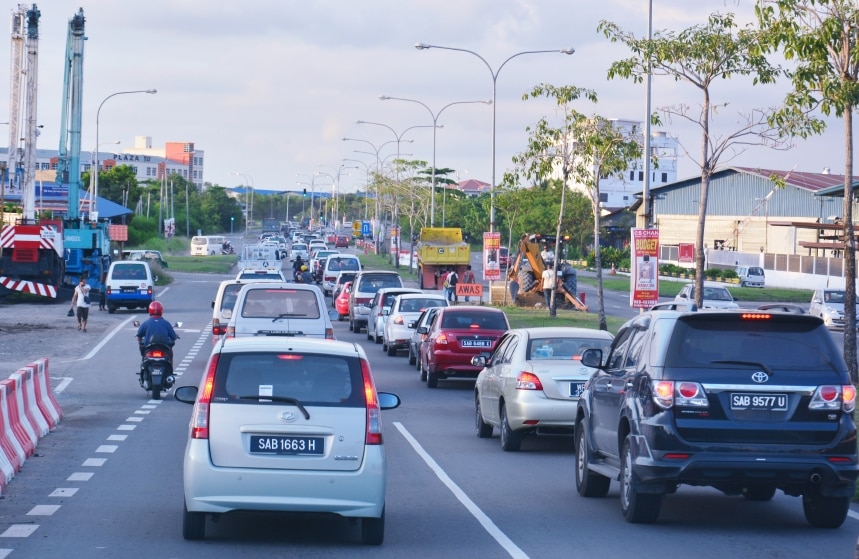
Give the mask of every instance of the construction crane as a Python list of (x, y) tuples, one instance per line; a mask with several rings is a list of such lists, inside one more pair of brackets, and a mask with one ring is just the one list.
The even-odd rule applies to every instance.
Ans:
[[(39, 25), (40, 12), (35, 4), (30, 8), (20, 3), (11, 18), (11, 61), (8, 162), (6, 167), (10, 174), (10, 184), (21, 190), (21, 216), (12, 223), (0, 223), (0, 292), (8, 290), (35, 294), (55, 298), (63, 275), (64, 263), (64, 252), (61, 223), (38, 220), (35, 213), (35, 158), (36, 152)], [(0, 174), (0, 180), (5, 182), (6, 177)]]
[(736, 227), (733, 229), (731, 237), (722, 245), (724, 250), (731, 250), (736, 249), (735, 244), (738, 242), (739, 236), (744, 230), (752, 219), (756, 216), (764, 205), (768, 204), (769, 200), (780, 187), (779, 185), (776, 185), (764, 198), (758, 199), (758, 203), (746, 217), (738, 223)]

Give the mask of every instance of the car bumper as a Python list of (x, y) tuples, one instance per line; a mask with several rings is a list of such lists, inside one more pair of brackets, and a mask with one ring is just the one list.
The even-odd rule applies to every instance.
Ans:
[(460, 354), (435, 350), (433, 353), (433, 357), (429, 368), (436, 374), (443, 377), (476, 378), (483, 368), (475, 366), (471, 364), (471, 358), (479, 353)]
[(386, 334), (388, 346), (398, 349), (408, 349), (413, 332), (413, 330), (403, 327), (388, 325)]
[(513, 430), (547, 427), (556, 428), (574, 428), (578, 398), (571, 398), (567, 400), (548, 399), (540, 391), (518, 391), (523, 393), (513, 397), (507, 397), (505, 400), (508, 422)]
[(190, 512), (223, 513), (235, 510), (334, 513), (346, 517), (381, 517), (385, 501), (386, 469), (383, 446), (377, 445), (366, 446), (364, 461), (359, 470), (351, 471), (266, 470), (249, 468), (221, 468), (211, 465), (207, 440), (191, 440), (187, 449), (184, 464), (184, 494), (187, 507)]
[(126, 293), (120, 293), (118, 294), (111, 294), (106, 296), (106, 303), (112, 305), (123, 306), (131, 304), (134, 305), (147, 305), (153, 301), (153, 295), (148, 294)]

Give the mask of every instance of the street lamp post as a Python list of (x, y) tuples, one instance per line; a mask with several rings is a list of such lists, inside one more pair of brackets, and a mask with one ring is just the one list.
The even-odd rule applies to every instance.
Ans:
[[(98, 194), (98, 188), (99, 162), (98, 157), (99, 133), (100, 111), (107, 100), (118, 95), (139, 93), (156, 94), (158, 90), (154, 89), (149, 89), (143, 90), (122, 91), (113, 93), (104, 98), (97, 109), (96, 124), (96, 148), (95, 161), (96, 165), (95, 172), (94, 186), (91, 200), (97, 200)], [(91, 210), (90, 215), (91, 221), (97, 221), (98, 213), (97, 211), (93, 212)], [(159, 223), (159, 229), (161, 226)]]
[(575, 49), (571, 48), (547, 50), (522, 51), (512, 55), (502, 62), (495, 71), (480, 54), (467, 49), (426, 44), (427, 43), (416, 43), (415, 48), (422, 50), (433, 48), (463, 52), (471, 54), (477, 57), (485, 64), (491, 75), (492, 81), (492, 124), (491, 137), (492, 141), (491, 160), (490, 211), (490, 232), (494, 232), (495, 228), (495, 213), (494, 194), (496, 182), (496, 127), (497, 77), (503, 67), (511, 60), (516, 57), (527, 54), (552, 53), (558, 53), (570, 55), (574, 53)]
[(231, 172), (230, 175), (240, 176), (245, 180), (246, 194), (246, 229), (245, 236), (249, 237), (249, 226), (252, 218), (254, 195), (254, 182), (253, 177), (241, 172)]
[[(332, 221), (339, 225), (339, 186), (340, 181), (343, 169), (358, 169), (358, 167), (344, 164), (340, 164), (337, 168), (321, 164), (319, 164), (320, 167), (328, 167), (328, 168), (336, 171), (336, 175), (331, 175), (327, 173), (319, 173), (317, 174), (329, 176), (334, 182), (332, 190)], [(339, 232), (339, 227), (338, 225), (335, 229)]]
[[(366, 174), (366, 182), (367, 194), (369, 193), (370, 175), (370, 166), (366, 162), (359, 160), (344, 158), (343, 161), (347, 161), (352, 162), (359, 163), (364, 166)], [(365, 195), (365, 207), (364, 220), (366, 220), (368, 216), (368, 197), (369, 196)]]
[(430, 114), (433, 121), (433, 154), (431, 174), (431, 201), (430, 226), (434, 227), (435, 203), (435, 194), (436, 182), (435, 178), (436, 168), (436, 143), (438, 123), (438, 119), (444, 110), (451, 106), (459, 104), (471, 104), (475, 103), (492, 104), (492, 100), (462, 101), (455, 101), (444, 106), (435, 113), (424, 103), (415, 99), (403, 98), (388, 96), (380, 96), (380, 100), (395, 100), (406, 101), (416, 103), (426, 108)]

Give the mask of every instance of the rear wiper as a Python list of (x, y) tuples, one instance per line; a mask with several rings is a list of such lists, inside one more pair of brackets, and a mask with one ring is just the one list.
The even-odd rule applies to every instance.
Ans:
[(751, 361), (731, 360), (716, 360), (710, 362), (713, 364), (721, 364), (754, 366), (762, 368), (769, 376), (773, 376), (774, 374), (772, 370), (767, 366), (763, 363)]
[(238, 399), (243, 400), (245, 399), (259, 401), (270, 401), (290, 403), (298, 407), (306, 419), (310, 419), (309, 413), (299, 400), (291, 397), (275, 396), (269, 396), (252, 395), (248, 396), (239, 396)]
[(272, 319), (272, 322), (276, 322), (278, 320), (283, 318), (296, 317), (304, 317), (308, 315), (306, 314), (294, 313), (282, 313)]

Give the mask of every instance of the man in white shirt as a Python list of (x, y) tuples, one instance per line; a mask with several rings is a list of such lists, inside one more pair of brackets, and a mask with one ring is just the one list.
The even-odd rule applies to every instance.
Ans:
[(91, 288), (86, 282), (86, 279), (82, 276), (79, 281), (79, 285), (75, 288), (71, 303), (72, 307), (76, 307), (76, 314), (78, 325), (78, 330), (87, 331), (88, 312), (90, 306), (89, 295)]
[(546, 268), (541, 275), (542, 282), (542, 286), (545, 298), (547, 308), (551, 308), (552, 297), (552, 293), (555, 289), (556, 283), (556, 276), (552, 268)]

